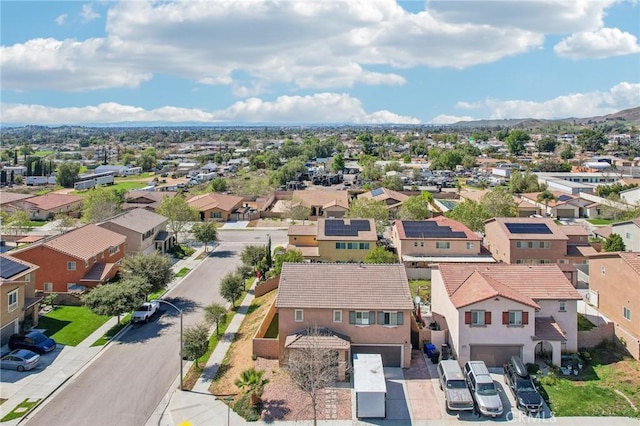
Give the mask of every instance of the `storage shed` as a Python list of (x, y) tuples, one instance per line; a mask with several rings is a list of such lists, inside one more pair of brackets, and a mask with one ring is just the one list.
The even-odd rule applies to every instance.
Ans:
[(386, 385), (383, 367), (382, 358), (380, 354), (365, 354), (359, 353), (354, 355), (353, 363), (354, 369), (354, 386), (356, 393), (356, 414), (358, 418), (386, 418)]

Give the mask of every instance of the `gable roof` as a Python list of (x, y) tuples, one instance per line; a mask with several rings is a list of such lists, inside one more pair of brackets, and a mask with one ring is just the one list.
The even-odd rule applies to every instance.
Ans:
[(358, 195), (358, 198), (369, 199), (373, 199), (377, 201), (384, 201), (390, 199), (397, 200), (400, 204), (410, 197), (409, 196), (396, 191), (392, 190), (382, 187), (375, 189)]
[(313, 236), (317, 235), (318, 230), (317, 229), (317, 223), (305, 225), (290, 225), (288, 229), (288, 235), (293, 236)]
[(32, 194), (25, 194), (17, 193), (6, 191), (0, 191), (0, 205), (9, 204), (16, 201), (28, 199), (35, 196)]
[(33, 197), (25, 201), (28, 203), (33, 204), (35, 208), (45, 210), (49, 210), (53, 209), (70, 204), (81, 202), (83, 198), (75, 195), (65, 194), (48, 193), (44, 195), (40, 196)]
[(319, 189), (315, 190), (294, 190), (292, 196), (292, 203), (299, 202), (305, 207), (320, 206), (328, 206), (326, 207), (339, 206), (348, 209), (349, 207), (349, 197), (347, 191), (337, 190), (326, 190)]
[(352, 264), (308, 263), (285, 263), (282, 268), (276, 305), (279, 308), (306, 308), (372, 310), (407, 310), (414, 309), (404, 265), (400, 264)]
[(39, 268), (39, 266), (33, 264), (17, 258), (4, 254), (0, 254), (0, 282), (7, 281), (11, 281), (35, 270)]
[(163, 216), (142, 208), (138, 208), (126, 211), (102, 223), (114, 223), (124, 228), (132, 230), (139, 233), (144, 233), (153, 228), (161, 225), (167, 221), (167, 218)]
[(231, 212), (237, 205), (242, 203), (243, 197), (219, 193), (207, 193), (209, 194), (198, 195), (193, 197), (187, 201), (187, 204), (201, 211), (217, 208), (224, 211)]
[(465, 235), (467, 240), (481, 241), (481, 237), (479, 236), (464, 224), (444, 216), (439, 216), (421, 221), (395, 220), (393, 224), (396, 228), (400, 239), (417, 240), (436, 239), (440, 240), (447, 239), (447, 237), (428, 237), (430, 236), (414, 238), (406, 236), (404, 225), (409, 222), (435, 222), (437, 225), (436, 229), (448, 227), (454, 232), (463, 232)]
[(451, 301), (456, 308), (460, 308), (475, 303), (497, 297), (503, 297), (538, 309), (541, 307), (529, 297), (520, 293), (501, 283), (495, 279), (476, 270), (450, 295)]
[(591, 255), (588, 257), (591, 259), (621, 258), (636, 274), (640, 275), (640, 252), (599, 252)]
[[(581, 296), (570, 283), (558, 265), (518, 265), (496, 264), (492, 265), (486, 264), (440, 264), (439, 269), (446, 290), (451, 298), (458, 290), (474, 273), (478, 272), (487, 283), (475, 283), (473, 288), (482, 290), (482, 286), (486, 286), (484, 291), (488, 294), (492, 291), (497, 291), (509, 299), (518, 300), (511, 291), (518, 293), (521, 298), (527, 298), (533, 301), (548, 299), (559, 300), (580, 300)], [(473, 279), (478, 280), (478, 276)], [(493, 290), (486, 287), (490, 286)], [(460, 298), (465, 296), (456, 296)]]
[[(515, 239), (522, 240), (535, 240), (539, 239), (548, 240), (568, 240), (568, 237), (563, 233), (561, 231), (559, 227), (552, 218), (540, 218), (518, 217), (497, 217), (484, 221), (485, 225), (494, 222), (496, 222), (507, 238), (511, 240)], [(543, 224), (547, 226), (551, 232), (551, 234), (546, 234), (526, 233), (528, 234), (513, 233), (507, 228), (506, 224)]]
[[(348, 218), (334, 219), (318, 218), (317, 225), (317, 241), (333, 241), (337, 240), (342, 241), (377, 241), (377, 233), (375, 224), (375, 220), (370, 218), (364, 219)], [(343, 229), (352, 229), (352, 222), (357, 220), (358, 221), (366, 221), (369, 225), (369, 230), (356, 230), (357, 235), (352, 236), (344, 235), (327, 235), (326, 230), (329, 223), (338, 222), (345, 224)]]
[(169, 191), (160, 191), (156, 192), (144, 191), (129, 191), (126, 195), (125, 202), (123, 205), (123, 209), (128, 209), (141, 207), (141, 203), (146, 208), (156, 209), (161, 205), (162, 201), (165, 197), (173, 197), (177, 195), (177, 192)]
[(30, 250), (41, 245), (48, 248), (80, 259), (87, 260), (109, 248), (121, 245), (126, 241), (126, 237), (120, 234), (106, 229), (94, 224), (89, 224), (44, 241), (40, 243), (35, 243), (24, 248), (12, 251), (16, 254), (21, 252)]

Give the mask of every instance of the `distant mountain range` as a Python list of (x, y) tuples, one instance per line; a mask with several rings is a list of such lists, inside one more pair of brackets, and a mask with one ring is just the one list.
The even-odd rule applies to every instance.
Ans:
[(529, 127), (533, 128), (551, 124), (556, 124), (565, 123), (571, 125), (584, 125), (610, 121), (611, 122), (623, 122), (636, 125), (640, 124), (640, 107), (635, 107), (603, 116), (590, 117), (584, 118), (575, 118), (575, 117), (560, 119), (534, 119), (530, 118), (514, 119), (504, 119), (461, 121), (450, 125), (453, 127), (485, 127), (489, 128), (494, 127)]

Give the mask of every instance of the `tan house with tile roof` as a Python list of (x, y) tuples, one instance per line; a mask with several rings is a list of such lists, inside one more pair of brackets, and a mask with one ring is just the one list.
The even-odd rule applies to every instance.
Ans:
[(288, 248), (300, 250), (306, 259), (319, 262), (357, 262), (364, 261), (368, 253), (376, 247), (377, 241), (377, 236), (374, 219), (357, 219), (353, 218), (335, 219), (318, 218), (317, 222), (306, 225), (291, 225), (288, 231), (289, 243)]
[(10, 252), (11, 256), (31, 263), (40, 267), (34, 287), (39, 291), (61, 293), (73, 291), (85, 287), (92, 287), (108, 282), (119, 272), (121, 260), (124, 256), (126, 236), (103, 228), (94, 224), (90, 224), (65, 233), (61, 235), (48, 238), (21, 248), (15, 249)]
[(15, 202), (35, 197), (33, 194), (25, 194), (17, 193), (6, 191), (0, 191), (0, 210), (9, 214), (13, 214), (16, 210)]
[(540, 192), (528, 193), (522, 193), (521, 198), (526, 201), (539, 207), (543, 213), (540, 214), (560, 218), (574, 218), (581, 217), (581, 208), (583, 209), (592, 202), (582, 200), (577, 196), (571, 195), (561, 191), (550, 191), (556, 198), (556, 200), (551, 200), (546, 203), (537, 201), (537, 198)]
[(122, 206), (123, 210), (127, 210), (137, 208), (144, 208), (151, 211), (155, 211), (161, 204), (163, 199), (166, 197), (173, 197), (177, 195), (177, 192), (173, 192), (165, 191), (161, 192), (139, 191), (129, 191), (125, 197), (125, 201)]
[(31, 220), (39, 220), (43, 221), (51, 219), (57, 214), (62, 214), (79, 216), (82, 208), (83, 197), (67, 194), (49, 193), (41, 196), (37, 196), (22, 200), (17, 201), (13, 203), (16, 207), (29, 213)]
[(384, 366), (409, 368), (411, 360), (411, 319), (413, 304), (404, 267), (398, 264), (356, 264), (284, 263), (282, 270), (275, 306), (278, 314), (280, 361), (286, 360), (288, 351), (304, 344), (304, 330), (310, 327), (326, 328), (332, 347), (338, 352), (342, 370), (351, 363), (351, 356), (355, 353), (381, 353)]
[(409, 196), (396, 191), (381, 187), (358, 195), (358, 199), (366, 199), (384, 202), (388, 209), (390, 214), (390, 218), (395, 218), (397, 212), (403, 202), (409, 198)]
[[(528, 217), (532, 215), (539, 215), (542, 213), (542, 209), (535, 204), (529, 201), (515, 195), (512, 196), (517, 205), (518, 217)], [(483, 190), (465, 190), (461, 191), (459, 195), (461, 200), (469, 200), (479, 202), (482, 197), (486, 194), (492, 190), (490, 189), (485, 189)]]
[(232, 220), (232, 214), (243, 207), (243, 197), (219, 193), (207, 193), (209, 194), (198, 195), (191, 198), (186, 203), (200, 212), (200, 221), (227, 221)]
[(296, 190), (292, 192), (291, 205), (302, 205), (310, 210), (310, 218), (316, 218), (320, 217), (329, 218), (340, 218), (345, 216), (349, 208), (349, 196), (347, 191), (335, 190)]
[(472, 264), (442, 264), (432, 274), (432, 300), (431, 307), (434, 318), (448, 333), (450, 347), (461, 364), (471, 360), (483, 360), (489, 367), (500, 367), (513, 355), (519, 356), (525, 363), (534, 362), (535, 358), (543, 354), (550, 355), (553, 364), (560, 365), (561, 352), (577, 352), (577, 302), (581, 297), (557, 265), (524, 266), (499, 264), (490, 265)]
[(590, 267), (589, 282), (590, 295), (589, 300), (594, 306), (615, 324), (615, 333), (625, 345), (633, 357), (640, 360), (640, 252), (601, 252), (590, 257), (589, 263)]
[(11, 335), (20, 331), (21, 326), (26, 320), (33, 325), (37, 325), (39, 306), (42, 296), (37, 296), (35, 291), (36, 271), (40, 268), (34, 264), (0, 253), (0, 346), (5, 345)]
[(489, 252), (482, 247), (482, 238), (462, 223), (443, 216), (439, 216), (421, 221), (395, 220), (392, 225), (392, 240), (400, 261), (407, 267), (407, 274), (413, 279), (429, 279), (432, 265), (443, 263), (487, 262), (494, 263), (495, 261)]
[(175, 237), (171, 235), (167, 232), (167, 218), (163, 216), (142, 208), (138, 208), (126, 211), (97, 225), (103, 228), (113, 231), (126, 236), (125, 254), (136, 253), (143, 253), (148, 254), (158, 251), (161, 253), (165, 253), (175, 245)]

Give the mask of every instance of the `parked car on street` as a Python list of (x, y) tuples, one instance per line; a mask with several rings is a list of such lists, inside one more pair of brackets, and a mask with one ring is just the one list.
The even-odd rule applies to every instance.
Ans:
[(141, 322), (146, 322), (148, 323), (151, 318), (159, 309), (160, 302), (156, 301), (149, 302), (144, 302), (141, 306), (136, 309), (132, 315), (131, 320), (132, 323)]
[(11, 335), (9, 340), (8, 345), (11, 350), (18, 349), (26, 349), (41, 355), (55, 350), (56, 346), (56, 342), (42, 333), (34, 331), (31, 331), (23, 335), (17, 334)]
[(513, 356), (504, 366), (504, 376), (506, 385), (510, 388), (516, 401), (517, 408), (530, 413), (537, 413), (541, 411), (543, 407), (542, 397), (537, 390), (530, 376), (527, 371), (525, 366), (519, 357)]
[(30, 370), (36, 367), (40, 360), (40, 355), (25, 349), (16, 349), (0, 358), (0, 368), (21, 371), (19, 372)]

